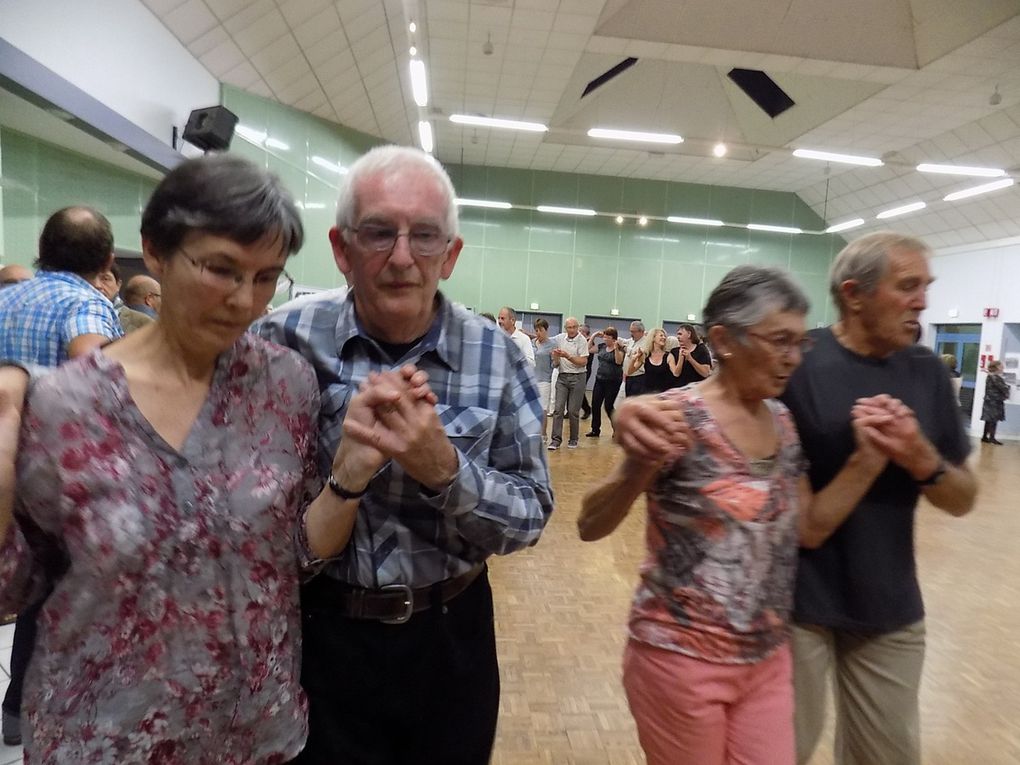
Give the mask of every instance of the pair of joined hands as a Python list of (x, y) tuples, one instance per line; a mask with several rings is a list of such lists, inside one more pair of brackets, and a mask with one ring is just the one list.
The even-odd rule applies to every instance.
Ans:
[(427, 373), (410, 364), (398, 369), (369, 374), (349, 403), (343, 425), (343, 436), (333, 461), (333, 475), (342, 486), (352, 491), (360, 491), (387, 461), (394, 460), (414, 479), (431, 490), (439, 491), (454, 480), (459, 463), (456, 451), (446, 434), (435, 407), (437, 398), (429, 386)]
[[(904, 469), (916, 480), (922, 480), (936, 470), (941, 462), (938, 452), (922, 432), (913, 410), (901, 401), (886, 394), (857, 399), (850, 414), (859, 458), (878, 474), (891, 461)], [(654, 396), (643, 396), (625, 400), (616, 410), (614, 424), (615, 438), (629, 457), (640, 462), (661, 465), (676, 460), (691, 446), (692, 432), (677, 401)]]

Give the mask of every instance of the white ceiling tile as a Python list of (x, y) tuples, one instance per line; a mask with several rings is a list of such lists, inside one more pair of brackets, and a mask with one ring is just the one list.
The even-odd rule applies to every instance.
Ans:
[(184, 4), (167, 13), (162, 19), (163, 23), (170, 29), (181, 42), (187, 44), (207, 33), (218, 25), (218, 21), (203, 0), (188, 0)]

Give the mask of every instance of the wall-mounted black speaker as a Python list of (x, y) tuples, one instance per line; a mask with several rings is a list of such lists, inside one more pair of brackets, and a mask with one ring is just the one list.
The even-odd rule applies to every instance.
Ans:
[(184, 140), (205, 151), (214, 150), (228, 150), (238, 120), (237, 116), (221, 105), (193, 110), (190, 114), (183, 135)]

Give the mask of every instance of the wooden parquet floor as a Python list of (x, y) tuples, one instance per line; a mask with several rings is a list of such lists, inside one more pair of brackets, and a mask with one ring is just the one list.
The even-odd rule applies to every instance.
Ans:
[[(619, 452), (605, 432), (600, 440), (581, 438), (581, 448), (550, 453), (557, 508), (539, 545), (527, 551), (491, 561), (502, 679), (501, 715), (493, 765), (637, 765), (644, 762), (621, 686), (620, 669), (626, 614), (643, 550), (644, 500), (639, 500), (623, 525), (611, 537), (596, 543), (581, 543), (576, 536), (575, 522), (584, 489), (610, 469)], [(920, 575), (927, 606), (928, 647), (922, 693), (924, 765), (1007, 765), (1020, 760), (1020, 444), (982, 445), (976, 441), (972, 461), (982, 484), (978, 508), (969, 516), (956, 520), (924, 504), (919, 510), (917, 540)], [(831, 712), (829, 729), (810, 765), (832, 765)]]

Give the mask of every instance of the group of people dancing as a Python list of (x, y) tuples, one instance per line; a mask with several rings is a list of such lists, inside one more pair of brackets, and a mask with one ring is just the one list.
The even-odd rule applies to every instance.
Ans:
[[(483, 765), (491, 755), (499, 703), (494, 621), (485, 560), (535, 544), (554, 506), (542, 437), (548, 383), (509, 335), (447, 301), (437, 289), (460, 255), (455, 195), (445, 170), (419, 150), (383, 146), (361, 157), (345, 178), (330, 243), (351, 290), (305, 298), (260, 319), (305, 235), (295, 204), (277, 178), (228, 154), (186, 161), (160, 182), (141, 217), (144, 263), (162, 286), (162, 310), (155, 322), (43, 374), (29, 364), (0, 368), (0, 611), (40, 604), (39, 631), (26, 683), (25, 755), (31, 763), (313, 763)], [(588, 349), (598, 354), (597, 401), (611, 414), (622, 380), (644, 377), (644, 391), (614, 410), (623, 457), (609, 478), (585, 495), (577, 521), (582, 539), (595, 540), (614, 532), (641, 494), (648, 495), (647, 555), (631, 610), (623, 684), (651, 765), (786, 765), (809, 758), (821, 733), (825, 673), (838, 677), (840, 763), (919, 765), (917, 694), (924, 645), (923, 612), (913, 559), (913, 513), (920, 495), (955, 516), (970, 511), (977, 493), (948, 377), (935, 355), (911, 345), (929, 279), (924, 243), (886, 232), (851, 243), (833, 264), (832, 288), (841, 316), (831, 329), (806, 333), (807, 300), (790, 275), (770, 267), (738, 266), (712, 291), (702, 315), (717, 367), (694, 326), (683, 325), (672, 350), (662, 328), (624, 344), (613, 326), (583, 338), (573, 318), (556, 339), (537, 321), (535, 355), (558, 365), (557, 401), (583, 398)], [(550, 447), (562, 440), (562, 411), (557, 412)]]
[[(806, 331), (807, 299), (790, 275), (779, 269), (747, 265), (734, 268), (710, 294), (702, 314), (718, 367), (705, 381), (627, 400), (617, 410), (615, 431), (623, 452), (613, 472), (584, 495), (577, 525), (582, 540), (596, 541), (614, 532), (643, 493), (647, 499), (646, 551), (630, 613), (622, 680), (649, 765), (788, 765), (810, 761), (824, 726), (826, 677), (833, 675), (837, 712), (836, 762), (842, 765), (921, 765), (918, 690), (924, 653), (923, 610), (914, 561), (913, 520), (919, 495), (954, 516), (973, 508), (977, 484), (965, 461), (970, 447), (949, 377), (938, 356), (913, 342), (929, 281), (928, 250), (920, 240), (883, 231), (850, 243), (833, 262), (829, 281), (841, 318), (829, 329)], [(644, 370), (669, 364), (662, 331), (654, 332)]]

